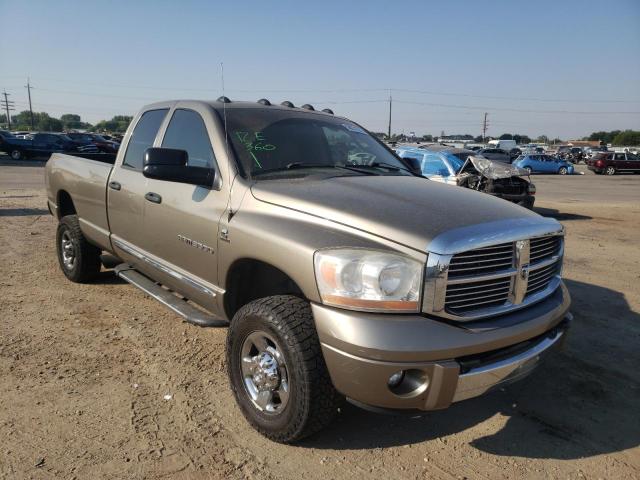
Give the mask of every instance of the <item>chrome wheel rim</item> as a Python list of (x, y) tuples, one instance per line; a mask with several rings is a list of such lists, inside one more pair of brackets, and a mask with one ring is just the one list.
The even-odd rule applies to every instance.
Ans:
[(262, 331), (254, 331), (244, 340), (241, 351), (240, 366), (245, 390), (255, 408), (262, 412), (275, 415), (283, 411), (287, 404), (289, 399), (290, 386), (285, 358), (282, 350), (272, 336)]
[(76, 260), (76, 256), (75, 247), (72, 239), (68, 232), (69, 231), (64, 231), (61, 237), (61, 250), (63, 263), (66, 269), (73, 269)]
[(613, 175), (615, 171), (612, 167), (608, 167), (606, 171), (607, 174), (609, 175)]

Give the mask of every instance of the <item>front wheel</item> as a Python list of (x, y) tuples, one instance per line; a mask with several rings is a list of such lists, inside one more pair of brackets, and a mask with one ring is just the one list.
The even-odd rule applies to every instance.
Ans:
[(523, 168), (527, 171), (528, 176), (529, 175), (533, 174), (531, 173), (533, 172), (531, 167), (529, 166), (527, 166)]
[(10, 152), (10, 157), (14, 160), (20, 160), (24, 157), (23, 152), (17, 149), (15, 149)]
[(228, 374), (235, 398), (244, 416), (256, 430), (271, 440), (284, 443), (294, 442), (315, 433), (329, 424), (335, 416), (342, 399), (333, 386), (323, 358), (309, 303), (297, 297), (286, 295), (258, 299), (242, 307), (233, 317), (227, 336), (226, 351)]
[(562, 175), (566, 175), (568, 173), (568, 169), (565, 167), (560, 167), (559, 171), (558, 169), (558, 174)]
[(605, 171), (606, 174), (609, 175), (614, 175), (615, 173), (616, 172), (614, 167), (612, 166), (608, 166)]

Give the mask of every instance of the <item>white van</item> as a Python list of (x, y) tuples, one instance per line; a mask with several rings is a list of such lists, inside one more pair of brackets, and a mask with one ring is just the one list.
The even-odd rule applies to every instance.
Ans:
[(507, 152), (509, 152), (513, 149), (518, 147), (515, 140), (491, 140), (487, 143), (490, 147), (491, 148), (496, 148), (501, 149)]

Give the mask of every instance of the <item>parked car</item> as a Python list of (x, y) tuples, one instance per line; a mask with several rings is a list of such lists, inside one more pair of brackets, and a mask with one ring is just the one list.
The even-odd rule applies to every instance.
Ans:
[[(561, 279), (564, 229), (560, 223), (481, 192), (434, 183), (410, 171), (411, 163), (397, 157), (372, 135), (353, 121), (311, 109), (223, 99), (217, 102), (171, 101), (145, 106), (132, 120), (122, 147), (109, 163), (55, 153), (45, 168), (48, 207), (57, 219), (56, 248), (61, 271), (72, 282), (88, 282), (100, 272), (100, 252), (106, 251), (122, 260), (114, 272), (198, 326), (227, 326), (226, 363), (230, 386), (243, 415), (254, 428), (274, 441), (293, 442), (320, 430), (333, 420), (344, 397), (365, 408), (408, 411), (440, 409), (528, 375), (544, 353), (564, 339), (571, 316), (569, 294)], [(350, 163), (351, 158), (368, 159), (366, 164)]]
[(92, 133), (88, 133), (68, 132), (66, 135), (70, 137), (72, 140), (86, 144), (91, 144), (95, 145), (100, 152), (109, 153), (116, 153), (119, 147), (119, 143), (105, 139), (103, 136), (96, 134)]
[(12, 132), (15, 137), (19, 139), (32, 139), (34, 134), (33, 132), (25, 131), (14, 131), (16, 132)]
[(509, 152), (504, 150), (493, 148), (485, 148), (475, 152), (479, 155), (483, 157), (488, 159), (505, 163), (511, 163), (512, 158)]
[(15, 138), (15, 135), (9, 131), (5, 130), (0, 130), (0, 141), (1, 143), (4, 139), (9, 138), (7, 139)]
[(0, 150), (9, 153), (12, 159), (16, 160), (20, 160), (24, 158), (36, 158), (47, 159), (55, 152), (69, 152), (92, 153), (98, 153), (98, 148), (91, 144), (85, 144), (74, 141), (66, 135), (54, 132), (42, 132), (34, 134), (32, 139), (21, 139), (15, 138), (5, 140), (0, 146)]
[(634, 154), (625, 152), (599, 152), (587, 161), (588, 169), (593, 171), (597, 174), (602, 174), (613, 175), (619, 172), (622, 173), (640, 173), (640, 157)]
[(496, 162), (486, 159), (480, 160), (473, 151), (435, 145), (427, 148), (397, 147), (396, 152), (401, 158), (414, 159), (419, 162), (422, 175), (431, 180), (451, 185), (461, 186), (496, 196), (528, 208), (532, 210), (535, 200), (535, 185), (521, 177), (526, 171), (513, 168), (500, 162)]
[(100, 136), (106, 140), (116, 143), (119, 145), (120, 144), (122, 140), (122, 136), (118, 136), (105, 134), (99, 134)]
[(517, 144), (515, 140), (489, 140), (488, 143), (488, 148), (500, 149), (508, 152), (516, 148), (517, 148)]
[(561, 175), (572, 174), (574, 173), (574, 168), (573, 164), (558, 157), (544, 154), (525, 154), (517, 158), (513, 163), (514, 166), (521, 168), (531, 173), (556, 173)]

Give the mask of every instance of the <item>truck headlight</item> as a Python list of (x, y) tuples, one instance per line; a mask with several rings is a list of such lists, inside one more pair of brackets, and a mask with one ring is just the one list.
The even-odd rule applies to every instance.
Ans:
[(423, 270), (423, 265), (419, 262), (399, 254), (371, 250), (342, 248), (316, 251), (314, 258), (315, 273), (320, 295), (324, 304), (356, 310), (371, 311), (419, 312), (419, 304)]

